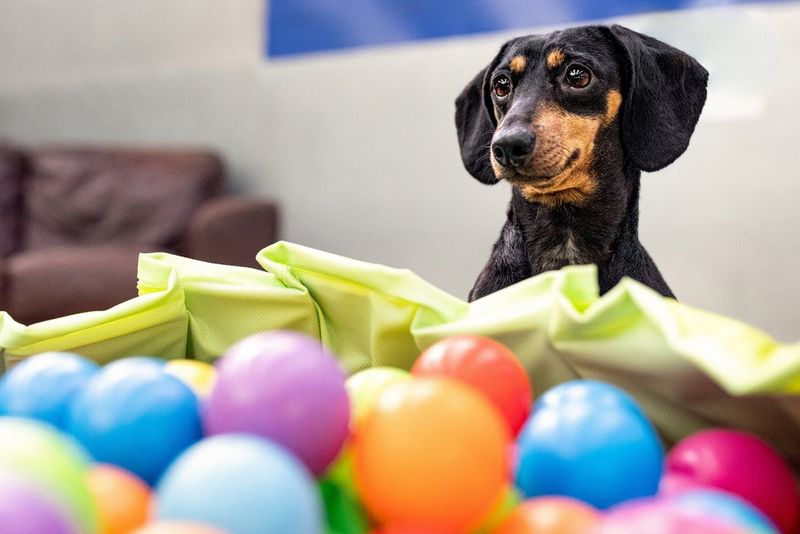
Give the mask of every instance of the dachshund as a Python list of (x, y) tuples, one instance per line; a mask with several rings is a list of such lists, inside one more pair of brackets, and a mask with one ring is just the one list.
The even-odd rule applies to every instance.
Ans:
[(506, 221), (486, 263), (468, 297), (471, 301), (548, 270), (554, 270), (570, 264), (597, 264), (601, 295), (617, 284), (624, 275), (633, 278), (667, 297), (675, 297), (638, 238), (638, 207), (641, 171), (652, 172), (669, 165), (685, 151), (705, 103), (708, 72), (691, 56), (658, 40), (618, 25), (577, 27), (544, 35), (532, 35), (508, 40), (491, 63), (470, 82), (456, 100), (456, 125), (463, 165), (473, 177), (488, 185), (505, 179), (513, 188)]

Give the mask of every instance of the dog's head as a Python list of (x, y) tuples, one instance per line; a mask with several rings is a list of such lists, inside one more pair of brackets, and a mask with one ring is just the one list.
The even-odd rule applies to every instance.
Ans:
[(463, 162), (468, 171), (480, 181), (491, 184), (504, 179), (519, 188), (528, 200), (551, 204), (585, 202), (602, 184), (598, 168), (619, 167), (619, 175), (626, 161), (642, 171), (655, 171), (671, 163), (685, 151), (705, 101), (708, 73), (699, 63), (685, 53), (655, 39), (617, 25), (577, 27), (546, 35), (535, 35), (514, 39), (506, 43), (492, 62), (471, 81), (456, 100), (456, 123)]

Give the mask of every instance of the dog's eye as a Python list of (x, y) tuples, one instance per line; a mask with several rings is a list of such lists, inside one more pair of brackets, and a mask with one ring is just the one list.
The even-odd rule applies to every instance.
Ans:
[(581, 89), (587, 87), (591, 81), (592, 77), (591, 73), (587, 68), (577, 64), (572, 64), (566, 70), (564, 80), (566, 84), (572, 87)]
[(498, 97), (502, 98), (508, 95), (511, 91), (511, 82), (509, 78), (505, 75), (501, 75), (494, 79), (493, 85), (493, 89), (495, 93)]

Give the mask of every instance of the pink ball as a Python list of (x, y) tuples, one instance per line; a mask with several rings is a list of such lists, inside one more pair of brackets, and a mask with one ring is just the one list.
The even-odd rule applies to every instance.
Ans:
[(607, 513), (597, 528), (593, 529), (593, 534), (708, 534), (746, 534), (745, 530), (724, 522), (679, 509), (657, 499), (647, 499), (626, 504), (613, 508)]
[(798, 523), (799, 499), (792, 471), (775, 450), (755, 436), (742, 432), (727, 430), (708, 430), (691, 435), (677, 444), (667, 456), (665, 477), (674, 477), (686, 484), (689, 479), (700, 485), (716, 488), (738, 495), (758, 508), (776, 524), (782, 532), (793, 532)]

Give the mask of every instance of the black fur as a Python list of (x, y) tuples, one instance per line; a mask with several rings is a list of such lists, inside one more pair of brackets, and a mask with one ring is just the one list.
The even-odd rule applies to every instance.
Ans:
[[(666, 44), (619, 26), (586, 26), (542, 36), (531, 36), (514, 39), (505, 44), (493, 61), (470, 82), (456, 101), (456, 123), (462, 158), (467, 171), (483, 183), (492, 184), (498, 181), (489, 157), (494, 136), (505, 128), (531, 128), (533, 109), (543, 102), (556, 105), (575, 116), (600, 116), (606, 109), (605, 96), (612, 90), (622, 94), (622, 106), (613, 121), (598, 129), (590, 169), (598, 184), (586, 202), (549, 205), (524, 198), (521, 186), (544, 180), (536, 177), (536, 168), (525, 168), (530, 174), (515, 176), (506, 222), (489, 258), (469, 296), (471, 301), (540, 273), (572, 262), (557, 255), (567, 247), (580, 262), (597, 264), (601, 294), (609, 290), (624, 276), (632, 277), (668, 297), (674, 296), (637, 237), (640, 170), (655, 171), (669, 164), (686, 150), (706, 98), (707, 71), (690, 56)], [(558, 72), (544, 66), (548, 52), (556, 48), (565, 52), (567, 65), (574, 58), (590, 67), (594, 75), (593, 85), (585, 91), (566, 90)], [(513, 93), (501, 103), (492, 94), (492, 79), (499, 73), (513, 77)], [(521, 54), (528, 60), (522, 75), (508, 70), (508, 60)]]

